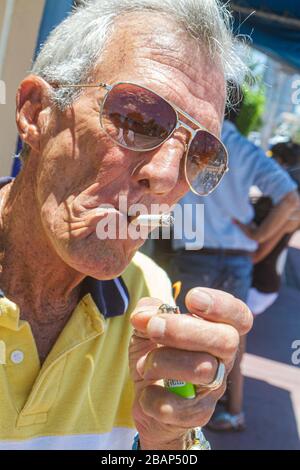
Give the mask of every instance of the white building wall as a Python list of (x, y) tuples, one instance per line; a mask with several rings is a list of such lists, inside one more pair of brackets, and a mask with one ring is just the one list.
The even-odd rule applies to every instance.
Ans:
[(0, 88), (3, 92), (3, 83), (5, 84), (6, 92), (5, 104), (1, 104), (3, 101), (0, 96), (0, 176), (6, 176), (10, 174), (12, 165), (12, 157), (15, 151), (17, 138), (17, 132), (15, 122), (15, 98), (18, 85), (30, 68), (36, 45), (37, 38), (44, 7), (45, 0), (0, 0), (0, 80), (3, 82)]

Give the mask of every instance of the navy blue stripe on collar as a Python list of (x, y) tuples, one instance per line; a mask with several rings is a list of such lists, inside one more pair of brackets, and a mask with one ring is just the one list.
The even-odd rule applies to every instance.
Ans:
[(90, 293), (99, 310), (104, 316), (106, 318), (111, 318), (124, 315), (128, 309), (129, 303), (129, 292), (122, 278), (121, 277), (107, 281), (100, 281), (90, 277), (87, 277), (82, 284), (82, 296)]
[[(81, 295), (91, 294), (93, 299), (99, 310), (106, 318), (111, 318), (124, 315), (128, 309), (129, 303), (129, 293), (125, 284), (121, 277), (108, 281), (101, 281), (91, 278), (87, 278), (83, 281)], [(0, 298), (4, 298), (5, 296), (2, 290), (0, 288)]]

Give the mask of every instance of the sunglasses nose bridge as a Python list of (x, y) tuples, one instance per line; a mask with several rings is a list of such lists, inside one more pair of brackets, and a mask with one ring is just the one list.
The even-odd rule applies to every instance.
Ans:
[(185, 144), (185, 150), (186, 152), (188, 148), (190, 144), (190, 143), (196, 134), (198, 132), (191, 127), (189, 125), (178, 118), (177, 122), (176, 129), (177, 130), (181, 128), (185, 129), (186, 132), (187, 130), (188, 136), (188, 137)]
[(183, 121), (179, 119), (178, 119), (176, 127), (176, 129), (180, 129), (178, 128), (182, 127), (188, 131), (193, 138), (196, 133), (197, 131), (196, 132), (193, 128)]

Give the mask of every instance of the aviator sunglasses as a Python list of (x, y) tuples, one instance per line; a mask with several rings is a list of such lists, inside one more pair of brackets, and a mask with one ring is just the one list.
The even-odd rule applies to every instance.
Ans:
[(133, 151), (140, 152), (151, 151), (159, 147), (171, 137), (177, 129), (182, 127), (188, 131), (190, 135), (189, 142), (186, 148), (185, 163), (185, 176), (191, 190), (196, 194), (202, 196), (210, 194), (218, 185), (228, 169), (228, 156), (226, 148), (221, 141), (187, 113), (147, 87), (129, 82), (122, 82), (110, 85), (104, 83), (94, 84), (63, 85), (55, 84), (55, 88), (102, 88), (106, 90), (106, 94), (101, 104), (100, 111), (100, 123), (102, 128), (112, 141), (120, 146)]

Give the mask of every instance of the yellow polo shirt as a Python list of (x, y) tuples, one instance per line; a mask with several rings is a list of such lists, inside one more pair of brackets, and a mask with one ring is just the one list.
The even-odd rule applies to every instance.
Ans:
[(122, 450), (131, 448), (135, 431), (131, 411), (134, 395), (133, 385), (129, 376), (128, 359), (128, 350), (132, 329), (130, 323), (130, 315), (140, 298), (147, 296), (157, 297), (166, 302), (171, 302), (171, 285), (165, 273), (157, 265), (144, 255), (138, 253), (122, 277), (129, 293), (129, 306), (123, 315), (108, 318), (103, 316), (91, 294), (87, 293), (78, 304), (70, 319), (41, 368), (34, 338), (29, 323), (21, 320), (19, 308), (5, 297), (0, 298), (0, 449), (97, 449)]

